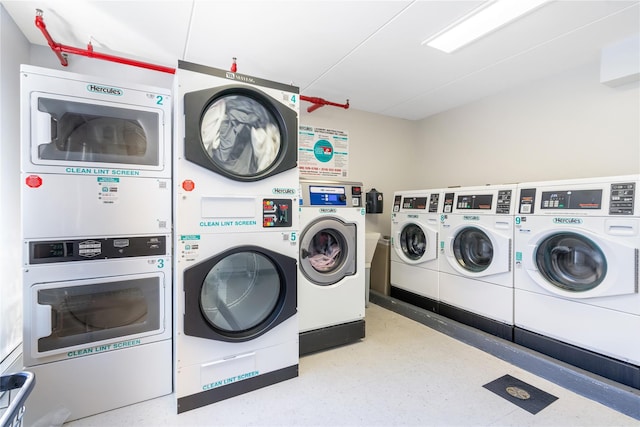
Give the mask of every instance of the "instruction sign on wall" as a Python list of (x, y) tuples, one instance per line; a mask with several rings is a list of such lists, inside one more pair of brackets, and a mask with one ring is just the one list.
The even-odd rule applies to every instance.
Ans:
[(299, 150), (299, 165), (300, 175), (305, 176), (337, 177), (342, 178), (348, 178), (349, 137), (347, 132), (339, 130), (300, 125), (298, 142)]

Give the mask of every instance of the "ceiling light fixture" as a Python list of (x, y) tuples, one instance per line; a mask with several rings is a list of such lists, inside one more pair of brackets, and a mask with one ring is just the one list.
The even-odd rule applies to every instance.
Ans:
[(454, 23), (435, 35), (423, 41), (422, 43), (447, 53), (450, 53), (480, 38), (529, 12), (545, 3), (551, 0), (497, 0), (475, 10)]

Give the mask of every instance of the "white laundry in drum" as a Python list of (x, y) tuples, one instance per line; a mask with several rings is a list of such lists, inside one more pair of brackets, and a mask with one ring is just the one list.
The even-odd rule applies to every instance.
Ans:
[(202, 140), (208, 154), (213, 161), (229, 171), (246, 175), (259, 173), (266, 169), (273, 163), (280, 149), (280, 135), (275, 118), (258, 102), (248, 97), (240, 96), (230, 96), (214, 101), (207, 109), (204, 115), (201, 127)]

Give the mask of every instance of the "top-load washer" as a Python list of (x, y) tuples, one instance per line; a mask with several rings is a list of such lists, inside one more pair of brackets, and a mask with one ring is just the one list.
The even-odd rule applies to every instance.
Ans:
[(365, 209), (362, 204), (362, 183), (356, 182), (301, 179), (299, 258), (298, 263), (298, 303), (300, 334), (300, 355), (356, 341), (365, 336), (365, 304), (366, 282), (364, 249), (365, 239)]
[(640, 328), (640, 303), (638, 262), (640, 250), (640, 175), (631, 175), (544, 182), (521, 183), (518, 187), (515, 240), (516, 261), (515, 266), (515, 340), (519, 343), (630, 386), (640, 389), (640, 347), (637, 339)]
[(427, 190), (399, 191), (394, 194), (393, 210), (391, 220), (391, 238), (392, 250), (390, 254), (390, 295), (431, 311), (437, 311), (438, 293), (438, 237), (440, 220), (439, 213), (442, 209), (442, 189)]
[(513, 239), (514, 207), (511, 199), (515, 196), (516, 184), (467, 187), (444, 190), (443, 212), (441, 216), (439, 279), (439, 313), (497, 336), (511, 340), (513, 333)]

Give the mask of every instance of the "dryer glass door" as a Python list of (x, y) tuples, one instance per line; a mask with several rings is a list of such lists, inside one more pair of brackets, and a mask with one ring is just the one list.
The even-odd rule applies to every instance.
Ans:
[(125, 107), (115, 103), (109, 104), (97, 101), (91, 104), (61, 96), (55, 97), (43, 94), (33, 94), (32, 120), (32, 162), (39, 164), (65, 164), (72, 165), (80, 163), (84, 166), (91, 163), (104, 164), (135, 165), (143, 169), (158, 169), (163, 167), (161, 135), (162, 118), (159, 112), (140, 107), (130, 106)]
[(272, 313), (281, 298), (281, 280), (276, 265), (264, 255), (256, 252), (237, 252), (220, 259), (210, 270), (205, 279), (201, 289), (200, 299), (201, 309), (206, 321), (217, 330), (231, 334), (249, 330), (264, 322)]
[(242, 176), (253, 176), (261, 173), (270, 167), (276, 159), (280, 149), (280, 130), (276, 118), (260, 103), (251, 97), (240, 95), (232, 95), (219, 98), (207, 107), (202, 118), (201, 127), (201, 139), (207, 153), (213, 162), (221, 169), (231, 175)]
[(100, 342), (104, 343), (134, 337), (138, 338), (162, 332), (164, 328), (163, 295), (164, 284), (161, 275), (148, 274), (59, 282), (35, 285), (31, 290), (34, 299), (31, 314), (32, 336), (24, 338), (33, 340), (34, 357), (65, 352), (71, 349)]
[(485, 232), (478, 228), (474, 227), (465, 227), (457, 233), (453, 241), (453, 250), (455, 258), (459, 265), (467, 271), (475, 273), (481, 272), (485, 270), (491, 265), (494, 254), (494, 249), (490, 238)]
[(427, 248), (427, 240), (422, 228), (415, 224), (411, 223), (403, 227), (400, 234), (400, 246), (404, 255), (410, 260), (414, 261), (419, 260), (423, 257)]
[(539, 271), (549, 283), (558, 288), (573, 292), (582, 292), (590, 290), (598, 286), (605, 278), (607, 271), (606, 257), (603, 252), (593, 241), (582, 235), (570, 232), (564, 232), (551, 235), (540, 242), (535, 252), (535, 261)]

